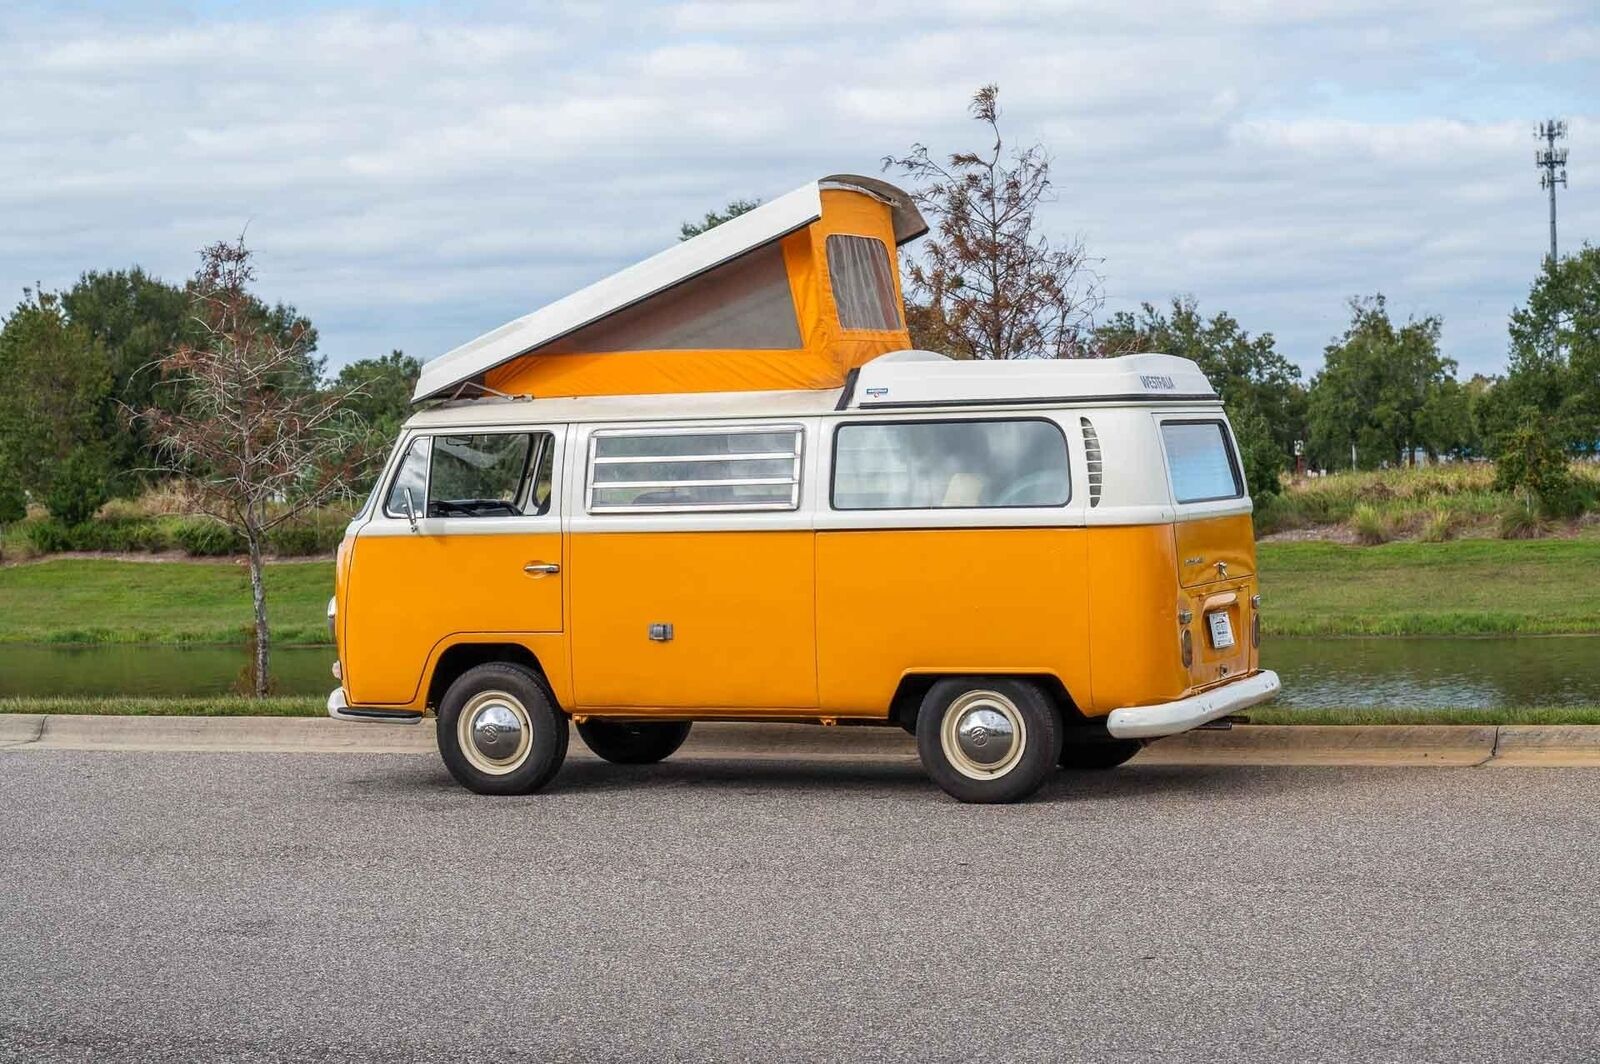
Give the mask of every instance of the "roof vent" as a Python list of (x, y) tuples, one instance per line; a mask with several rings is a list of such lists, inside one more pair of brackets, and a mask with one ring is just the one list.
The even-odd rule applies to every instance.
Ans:
[(1088, 473), (1090, 504), (1091, 508), (1097, 507), (1101, 499), (1103, 482), (1103, 463), (1101, 446), (1098, 435), (1091, 422), (1087, 417), (1080, 417), (1080, 424), (1083, 436)]

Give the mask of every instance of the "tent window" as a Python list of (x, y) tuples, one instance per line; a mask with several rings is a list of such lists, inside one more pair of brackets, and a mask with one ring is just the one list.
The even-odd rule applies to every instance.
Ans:
[(840, 323), (845, 330), (898, 331), (902, 326), (889, 255), (883, 242), (873, 238), (835, 234), (828, 236), (826, 243), (827, 263)]
[(602, 431), (592, 436), (588, 498), (590, 512), (632, 513), (670, 511), (792, 510), (798, 508), (802, 433), (796, 426), (755, 427), (627, 432)]
[(537, 350), (550, 354), (684, 350), (794, 350), (803, 346), (781, 246), (776, 242), (753, 250), (582, 328)]

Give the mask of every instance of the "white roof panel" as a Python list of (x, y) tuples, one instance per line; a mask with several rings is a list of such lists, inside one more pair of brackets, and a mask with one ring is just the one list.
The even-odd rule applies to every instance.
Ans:
[(926, 233), (927, 227), (908, 194), (885, 181), (856, 175), (835, 175), (808, 184), (487, 333), (423, 365), (412, 402), (439, 397), (499, 365), (802, 228), (821, 218), (821, 190), (829, 188), (847, 188), (865, 192), (891, 204), (897, 244)]
[(1040, 403), (1056, 400), (1077, 401), (1215, 400), (1216, 392), (1193, 360), (1165, 354), (1140, 354), (1098, 359), (953, 360), (933, 352), (907, 351), (882, 356), (860, 367), (850, 405), (857, 409), (986, 404)]

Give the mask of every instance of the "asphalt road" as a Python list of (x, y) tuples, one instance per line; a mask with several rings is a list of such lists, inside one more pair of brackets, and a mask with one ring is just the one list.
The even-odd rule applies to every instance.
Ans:
[(910, 763), (693, 762), (626, 770), (587, 760), (570, 762), (550, 794), (512, 801), (477, 798), (455, 787), (433, 758), (400, 755), (27, 753), (0, 754), (0, 1059), (33, 1061), (608, 1060), (1531, 1061), (1600, 1060), (1600, 771), (1589, 769), (1263, 768), (1133, 765), (1105, 775), (1061, 779), (1025, 806), (965, 807), (946, 799)]

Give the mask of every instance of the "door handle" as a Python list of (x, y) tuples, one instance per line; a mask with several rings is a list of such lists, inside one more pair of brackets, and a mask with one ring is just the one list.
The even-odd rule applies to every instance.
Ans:
[(536, 575), (555, 574), (560, 572), (560, 565), (556, 563), (548, 563), (530, 562), (523, 567), (523, 571), (527, 574), (532, 575)]

